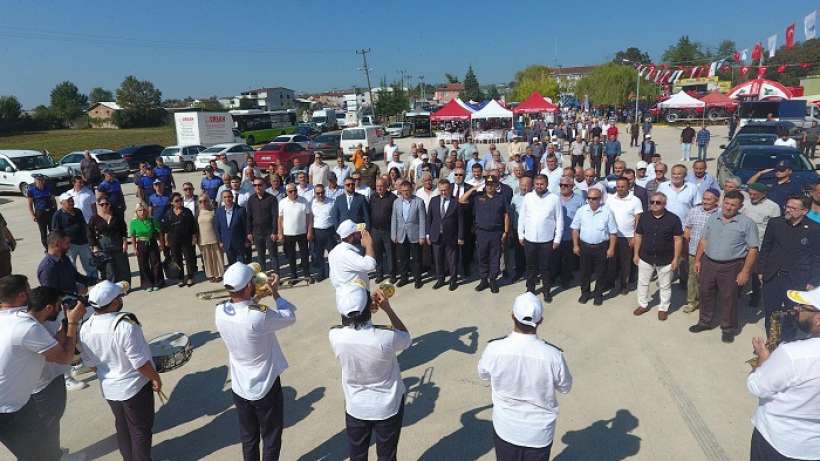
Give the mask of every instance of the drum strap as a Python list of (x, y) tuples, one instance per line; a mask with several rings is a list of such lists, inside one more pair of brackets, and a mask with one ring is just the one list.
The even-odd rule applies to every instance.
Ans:
[(134, 313), (124, 312), (119, 312), (116, 316), (114, 321), (112, 325), (112, 333), (115, 331), (120, 322), (124, 320), (137, 325), (141, 327), (141, 325)]

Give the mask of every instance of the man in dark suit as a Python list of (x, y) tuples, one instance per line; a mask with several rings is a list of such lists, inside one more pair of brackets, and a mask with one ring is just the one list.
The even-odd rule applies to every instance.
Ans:
[(238, 261), (246, 264), (246, 247), (250, 244), (248, 240), (247, 221), (245, 209), (235, 204), (233, 194), (231, 190), (224, 190), (222, 194), (223, 205), (217, 209), (214, 223), (215, 229), (220, 241), (220, 245), (223, 249), (227, 257), (228, 266)]
[[(469, 277), (474, 252), (475, 238), (472, 226), (473, 220), (471, 204), (458, 204), (460, 219), (463, 223), (463, 242), (460, 246), (459, 257), (462, 267), (462, 271), (465, 278)], [(473, 187), (466, 182), (466, 170), (462, 167), (457, 167), (454, 173), (454, 181), (451, 188), (453, 197), (457, 203), (459, 198)]]
[(445, 285), (445, 275), (449, 273), (449, 290), (454, 291), (457, 286), (457, 258), (458, 244), (459, 226), (462, 222), (459, 218), (458, 205), (457, 199), (453, 197), (450, 183), (445, 178), (438, 181), (439, 195), (431, 198), (427, 219), (427, 233), (426, 237), (429, 245), (431, 245), (437, 280), (433, 288), (438, 289)]
[(349, 219), (355, 223), (365, 223), (368, 230), (370, 229), (370, 222), (369, 207), (367, 201), (363, 195), (355, 191), (356, 186), (354, 179), (347, 177), (344, 181), (344, 192), (336, 198), (331, 213), (334, 224), (337, 228), (344, 221)]

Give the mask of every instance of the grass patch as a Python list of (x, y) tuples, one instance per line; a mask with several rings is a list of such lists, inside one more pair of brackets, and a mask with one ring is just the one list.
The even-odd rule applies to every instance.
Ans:
[(165, 146), (176, 144), (175, 130), (173, 124), (159, 127), (126, 129), (69, 129), (19, 133), (10, 135), (0, 135), (0, 149), (21, 149), (48, 150), (56, 160), (72, 151), (83, 150), (87, 148), (106, 148), (116, 150), (127, 145), (138, 144), (157, 144)]

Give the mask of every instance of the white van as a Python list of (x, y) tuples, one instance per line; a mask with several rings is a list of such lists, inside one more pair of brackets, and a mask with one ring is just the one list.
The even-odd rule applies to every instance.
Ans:
[(362, 144), (363, 150), (371, 154), (371, 159), (375, 159), (376, 155), (383, 155), (384, 147), (388, 143), (388, 139), (385, 128), (379, 125), (372, 125), (370, 126), (360, 126), (343, 129), (341, 133), (340, 147), (347, 158), (350, 158), (355, 151), (358, 144)]

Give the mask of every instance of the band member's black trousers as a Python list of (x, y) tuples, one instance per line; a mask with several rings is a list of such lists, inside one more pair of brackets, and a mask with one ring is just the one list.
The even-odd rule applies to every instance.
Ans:
[(374, 421), (358, 419), (346, 413), (346, 431), (348, 440), (350, 461), (367, 461), (371, 435), (375, 435), (377, 457), (378, 461), (392, 461), (397, 459), (397, 448), (401, 431), (404, 407), (404, 398), (396, 415), (384, 420)]
[[(774, 449), (755, 428), (751, 440), (750, 461), (798, 461), (797, 459), (784, 456)], [(820, 461), (820, 453), (816, 459)]]
[(543, 286), (544, 293), (549, 293), (551, 286), (551, 279), (550, 262), (553, 255), (553, 242), (539, 243), (531, 242), (524, 240), (524, 249), (526, 264), (526, 287), (527, 291), (534, 293), (540, 275)]
[(510, 443), (500, 438), (494, 431), (494, 444), (497, 461), (548, 461), (552, 445), (540, 448), (518, 446)]
[(278, 461), (281, 448), (281, 439), (283, 427), (283, 397), (280, 379), (278, 377), (269, 392), (259, 400), (251, 401), (232, 393), (235, 406), (238, 414), (243, 455), (244, 461), (259, 461), (259, 448), (260, 436), (262, 441), (262, 461)]
[(115, 418), (115, 426), (117, 433), (117, 441), (119, 450), (124, 461), (151, 461), (152, 431), (154, 420), (154, 394), (150, 383), (147, 383), (138, 393), (128, 400), (122, 401), (107, 400)]

